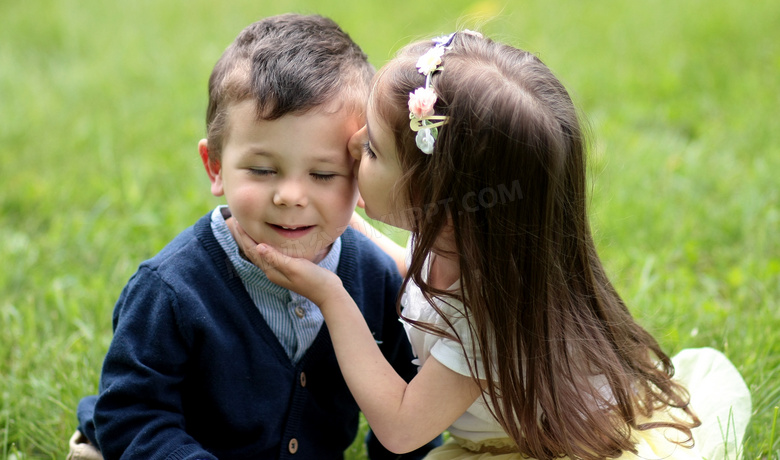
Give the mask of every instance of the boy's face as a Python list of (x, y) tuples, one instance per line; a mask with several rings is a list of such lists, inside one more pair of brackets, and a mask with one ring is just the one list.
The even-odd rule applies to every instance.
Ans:
[(325, 110), (314, 110), (301, 115), (289, 114), (273, 121), (257, 120), (254, 101), (248, 100), (232, 105), (229, 110), (228, 127), (219, 163), (208, 162), (208, 147), (204, 139), (199, 146), (201, 156), (212, 183), (212, 193), (216, 196), (224, 195), (233, 216), (250, 237), (259, 243), (266, 243), (290, 256), (306, 258), (316, 263), (324, 258), (334, 240), (341, 235), (348, 225), (358, 198), (356, 179), (353, 173), (354, 161), (348, 152), (347, 145), (350, 138), (359, 128), (359, 120), (344, 109), (332, 114)]

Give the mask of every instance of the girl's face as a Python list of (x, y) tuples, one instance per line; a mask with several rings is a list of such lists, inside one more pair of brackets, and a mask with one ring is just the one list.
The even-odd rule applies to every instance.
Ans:
[(357, 169), (358, 185), (362, 198), (365, 202), (365, 212), (371, 218), (396, 227), (410, 230), (409, 217), (405, 210), (399, 208), (397, 204), (407, 202), (402, 197), (393, 195), (400, 192), (395, 189), (395, 185), (403, 173), (399, 160), (393, 136), (385, 121), (381, 118), (376, 110), (376, 99), (372, 97), (367, 109), (367, 124), (352, 136), (350, 143), (350, 152), (357, 161)]

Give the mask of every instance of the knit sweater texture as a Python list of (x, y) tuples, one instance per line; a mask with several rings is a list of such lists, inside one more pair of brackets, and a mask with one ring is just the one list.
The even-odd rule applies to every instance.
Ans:
[[(121, 293), (113, 314), (114, 336), (104, 362), (98, 396), (84, 398), (78, 408), (79, 428), (102, 452), (107, 460), (122, 458), (139, 459), (340, 459), (357, 434), (359, 410), (340, 372), (325, 324), (300, 362), (293, 364), (254, 304), (210, 228), (210, 218), (208, 214), (180, 234), (153, 258), (141, 264)], [(385, 357), (408, 382), (415, 374), (411, 351), (395, 307), (401, 280), (393, 261), (362, 235), (348, 228), (342, 236), (342, 253), (337, 271), (346, 289), (357, 304)], [(436, 442), (404, 456), (391, 455), (369, 434), (368, 448), (371, 459), (421, 458)]]

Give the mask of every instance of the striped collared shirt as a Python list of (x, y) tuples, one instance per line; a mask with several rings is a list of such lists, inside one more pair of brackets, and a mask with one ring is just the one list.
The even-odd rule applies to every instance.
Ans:
[[(304, 355), (318, 334), (324, 320), (319, 308), (306, 298), (271, 282), (262, 270), (241, 256), (237, 245), (225, 221), (230, 215), (229, 209), (225, 205), (216, 207), (211, 216), (211, 226), (213, 233), (230, 260), (251, 298), (293, 363), (297, 363)], [(328, 254), (318, 265), (335, 273), (339, 263), (341, 250), (341, 237), (334, 241)]]

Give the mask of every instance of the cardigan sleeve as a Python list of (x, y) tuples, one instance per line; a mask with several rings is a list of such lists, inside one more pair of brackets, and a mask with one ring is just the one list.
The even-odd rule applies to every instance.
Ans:
[(123, 290), (114, 310), (114, 336), (105, 359), (100, 385), (100, 395), (96, 404), (94, 416), (98, 446), (107, 460), (122, 458), (197, 459), (217, 459), (185, 432), (185, 424), (180, 391), (189, 353), (187, 338), (180, 327), (175, 296), (171, 288), (154, 271), (142, 266)]

